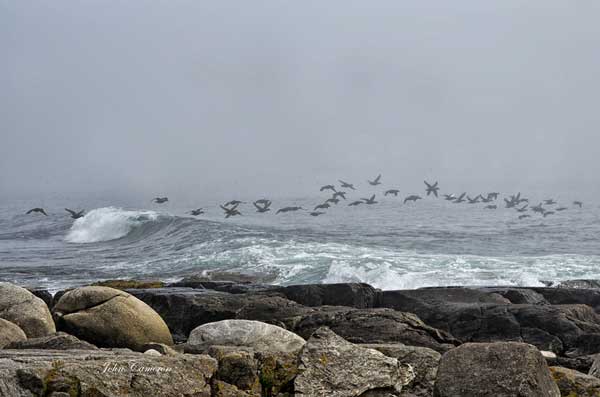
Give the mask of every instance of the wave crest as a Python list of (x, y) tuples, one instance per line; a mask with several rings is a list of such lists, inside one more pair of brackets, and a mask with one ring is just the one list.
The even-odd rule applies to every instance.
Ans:
[(120, 208), (113, 207), (97, 208), (90, 211), (83, 217), (76, 220), (67, 234), (65, 240), (72, 243), (89, 243), (115, 240), (126, 236), (134, 229), (147, 223), (155, 221), (159, 218), (159, 214), (153, 211), (144, 211), (124, 210)]

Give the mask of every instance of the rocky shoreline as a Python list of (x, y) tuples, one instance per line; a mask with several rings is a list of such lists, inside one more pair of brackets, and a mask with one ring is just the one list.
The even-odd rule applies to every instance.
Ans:
[(410, 290), (383, 291), (358, 283), (275, 286), (260, 278), (218, 273), (191, 276), (171, 285), (158, 281), (113, 280), (51, 294), (45, 290), (0, 283), (0, 396), (160, 396), (503, 396), (600, 396), (600, 281), (579, 279), (551, 287), (441, 287)]

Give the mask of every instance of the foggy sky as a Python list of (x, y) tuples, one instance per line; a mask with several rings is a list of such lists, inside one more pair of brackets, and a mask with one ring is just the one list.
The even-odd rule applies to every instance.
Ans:
[(135, 194), (227, 195), (236, 194), (301, 194), (341, 178), (360, 184), (381, 172), (386, 186), (398, 186), (402, 192), (421, 190), (423, 178), (436, 180), (453, 191), (480, 189), (599, 192), (600, 150), (600, 4), (596, 1), (464, 1), (442, 2), (404, 1), (72, 1), (0, 1), (0, 194), (42, 195), (53, 191), (90, 192), (107, 190)]

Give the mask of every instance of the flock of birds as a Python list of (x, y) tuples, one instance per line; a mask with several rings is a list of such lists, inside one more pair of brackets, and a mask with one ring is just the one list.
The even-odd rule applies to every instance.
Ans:
[[(347, 190), (356, 191), (354, 184), (339, 179), (339, 188), (332, 184), (325, 185), (320, 188), (320, 192), (331, 191), (331, 196), (310, 210), (299, 206), (288, 206), (277, 209), (276, 214), (300, 211), (308, 211), (309, 215), (316, 217), (325, 214), (325, 210), (339, 204), (341, 200), (347, 200)], [(532, 216), (525, 213), (530, 211), (545, 217), (569, 209), (563, 206), (555, 206), (559, 204), (553, 199), (546, 199), (536, 205), (530, 206), (529, 199), (521, 196), (520, 192), (514, 195), (504, 198), (505, 208), (514, 208), (519, 215), (517, 219), (524, 219)], [(498, 208), (497, 199), (501, 193), (493, 192), (485, 194), (479, 194), (473, 198), (465, 192), (457, 196), (453, 194), (442, 194), (445, 200), (456, 204), (463, 203), (471, 204), (486, 203), (485, 209), (494, 210)], [(239, 200), (232, 200), (219, 206), (224, 212), (225, 218), (242, 215), (239, 205), (247, 203)], [(252, 203), (258, 213), (265, 213), (271, 211), (272, 200), (262, 198)], [(426, 195), (438, 198), (440, 188), (438, 182), (432, 183), (424, 181)], [(375, 193), (369, 197), (349, 202), (347, 206), (370, 205), (377, 204)], [(64, 208), (74, 220), (84, 216), (84, 210), (76, 211)], [(403, 203), (414, 202), (423, 198), (415, 194), (404, 197)], [(382, 195), (397, 197), (400, 191), (396, 189), (387, 189)], [(375, 179), (366, 181), (372, 186), (382, 185), (380, 173)], [(195, 217), (205, 213), (204, 208), (196, 208), (188, 212)], [(43, 208), (32, 208), (25, 214), (37, 213), (48, 215)], [(169, 201), (168, 197), (156, 197), (152, 201), (158, 204), (163, 204)], [(574, 200), (573, 205), (582, 208), (583, 202)]]

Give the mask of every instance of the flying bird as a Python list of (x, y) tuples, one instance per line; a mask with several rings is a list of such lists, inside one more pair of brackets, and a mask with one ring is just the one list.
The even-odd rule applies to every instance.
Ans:
[(432, 193), (436, 196), (434, 197), (438, 197), (438, 191), (440, 188), (439, 189), (437, 180), (434, 184), (430, 184), (426, 181), (424, 181), (426, 188), (427, 196), (428, 196)]
[(463, 193), (457, 198), (452, 202), (456, 203), (461, 203), (467, 201), (463, 198), (466, 196), (466, 192)]
[(281, 213), (292, 212), (297, 211), (302, 209), (303, 211), (303, 208), (298, 206), (287, 206), (289, 207), (284, 207), (280, 209), (275, 213), (277, 214)]
[(333, 190), (331, 191), (336, 192), (336, 190), (334, 186), (332, 185), (325, 185), (320, 188), (320, 191), (329, 190)]
[(369, 205), (378, 203), (375, 200), (376, 195), (374, 194), (369, 198), (363, 198), (364, 204), (368, 204)]
[(521, 220), (526, 218), (531, 217), (531, 216), (527, 214), (522, 214), (524, 215), (521, 215), (517, 218)]
[(577, 205), (580, 208), (582, 208), (583, 203), (580, 201), (573, 201), (573, 205)]
[(391, 190), (387, 190), (384, 194), (384, 196), (391, 195), (398, 196), (399, 192), (399, 190), (397, 189), (389, 189)]
[(405, 198), (403, 203), (405, 204), (409, 201), (411, 201), (415, 202), (420, 199), (423, 199), (420, 196), (416, 195), (410, 195)]
[(162, 204), (168, 201), (168, 197), (157, 197), (152, 200), (152, 201), (159, 204)]
[(355, 201), (348, 204), (348, 206), (356, 206), (362, 204), (363, 204), (365, 203), (361, 200), (357, 200), (359, 201)]
[(372, 181), (368, 180), (368, 183), (373, 186), (375, 186), (381, 184), (380, 180), (381, 178), (381, 174), (380, 174)]
[(78, 219), (84, 216), (85, 209), (77, 212), (67, 208), (64, 210), (71, 214), (71, 218), (74, 219)]
[(484, 208), (487, 209), (497, 209), (497, 205), (488, 205)]
[(237, 204), (230, 208), (223, 205), (220, 205), (220, 207), (224, 210), (226, 219), (233, 216), (242, 215), (240, 211), (238, 210), (237, 209)]
[(544, 200), (544, 203), (547, 205), (553, 205), (557, 203), (557, 202), (552, 199), (546, 199), (548, 200)]
[(336, 199), (334, 198), (342, 197), (345, 201), (346, 199), (346, 192), (342, 191), (338, 191), (334, 193), (332, 197), (332, 198)]
[(314, 211), (318, 210), (319, 209), (325, 209), (330, 208), (330, 205), (328, 203), (325, 203), (318, 205), (314, 207)]
[(352, 190), (356, 190), (353, 184), (351, 184), (342, 180), (339, 180), (340, 183), (342, 188), (347, 188)]
[(330, 198), (326, 200), (325, 203), (332, 203), (337, 204), (339, 203), (339, 199), (335, 198)]
[(545, 211), (543, 214), (544, 218), (548, 216), (549, 215), (555, 214), (555, 212), (551, 211)]
[(455, 198), (457, 197), (453, 194), (445, 194), (443, 195), (445, 199), (445, 200), (450, 201), (457, 199)]
[[(253, 204), (257, 210), (256, 212), (260, 213), (264, 213), (270, 211), (270, 209), (271, 201), (267, 200), (266, 202), (262, 201), (257, 201), (253, 202)], [(261, 204), (262, 202), (262, 206)]]
[(26, 214), (30, 214), (35, 212), (36, 213), (40, 213), (46, 216), (48, 216), (48, 215), (43, 208), (39, 208), (39, 207), (37, 208), (33, 208), (26, 212)]
[(201, 208), (196, 209), (192, 210), (188, 213), (194, 216), (197, 216), (205, 213), (205, 211)]
[(568, 209), (567, 207), (558, 207), (560, 208), (556, 208), (555, 211), (558, 212), (564, 211)]
[(524, 206), (520, 208), (516, 208), (516, 211), (520, 213), (526, 212), (528, 207), (528, 204), (524, 205)]
[(237, 206), (236, 207), (240, 204), (244, 204), (246, 203), (239, 200), (232, 200), (228, 202), (223, 205), (227, 207), (233, 206)]
[(479, 203), (479, 197), (481, 196), (477, 196), (474, 198), (470, 198), (468, 195), (467, 198), (469, 204), (474, 204)]
[(325, 212), (313, 211), (314, 212), (310, 212), (309, 214), (314, 217), (324, 214), (325, 214)]

